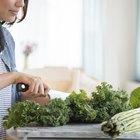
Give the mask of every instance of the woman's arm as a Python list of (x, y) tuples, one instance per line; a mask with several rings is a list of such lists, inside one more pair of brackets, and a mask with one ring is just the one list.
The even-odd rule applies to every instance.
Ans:
[(15, 72), (10, 72), (6, 73), (0, 74), (0, 89), (4, 88), (10, 85), (10, 84), (14, 84), (15, 82)]
[(45, 81), (44, 81), (39, 77), (34, 76), (19, 72), (10, 72), (6, 73), (0, 74), (0, 89), (4, 88), (5, 87), (10, 85), (11, 84), (16, 84), (20, 82), (24, 83), (29, 85), (29, 87), (28, 91), (24, 92), (24, 93), (27, 97), (28, 95), (31, 96), (37, 96), (35, 95), (39, 96), (42, 95), (46, 96), (48, 93), (49, 88), (46, 83)]

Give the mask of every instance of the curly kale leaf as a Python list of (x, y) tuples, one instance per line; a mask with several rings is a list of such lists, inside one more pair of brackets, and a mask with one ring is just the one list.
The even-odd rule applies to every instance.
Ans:
[(95, 121), (97, 122), (101, 122), (109, 119), (114, 115), (117, 113), (128, 110), (130, 109), (129, 100), (128, 96), (125, 91), (121, 90), (114, 90), (112, 86), (112, 85), (107, 84), (106, 82), (102, 82), (101, 85), (98, 85), (95, 92), (92, 92), (92, 98), (91, 100), (93, 107), (97, 112), (97, 116)]
[(16, 128), (19, 127), (23, 127), (27, 125), (32, 122), (36, 122), (38, 125), (40, 121), (40, 116), (42, 112), (41, 109), (40, 105), (35, 103), (36, 102), (32, 102), (27, 100), (27, 101), (22, 102), (18, 102), (11, 106), (8, 110), (8, 115), (4, 117), (4, 121), (3, 125), (5, 129), (8, 129), (12, 127)]
[(71, 110), (70, 121), (73, 122), (93, 122), (93, 120), (94, 120), (96, 116), (96, 112), (92, 107), (90, 103), (90, 99), (87, 96), (86, 92), (84, 90), (80, 90), (80, 93), (77, 93), (73, 91), (66, 99), (67, 106), (69, 106)]
[(55, 99), (50, 100), (50, 102), (44, 106), (45, 114), (41, 116), (41, 118), (44, 123), (45, 124), (51, 126), (56, 126), (63, 125), (69, 122), (70, 110), (71, 109), (67, 106), (66, 105), (65, 101), (59, 98), (55, 98)]

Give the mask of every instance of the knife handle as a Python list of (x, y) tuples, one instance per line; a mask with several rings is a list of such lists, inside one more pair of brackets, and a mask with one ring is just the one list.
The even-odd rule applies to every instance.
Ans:
[(16, 87), (16, 91), (19, 92), (25, 92), (29, 89), (29, 85), (28, 85), (24, 83), (17, 83)]
[[(28, 85), (24, 83), (18, 83), (16, 86), (16, 91), (19, 92), (25, 92), (29, 89), (29, 85)], [(40, 96), (36, 96), (36, 98), (39, 97), (47, 97), (44, 95), (38, 95)], [(48, 93), (47, 95), (50, 100), (50, 95)]]

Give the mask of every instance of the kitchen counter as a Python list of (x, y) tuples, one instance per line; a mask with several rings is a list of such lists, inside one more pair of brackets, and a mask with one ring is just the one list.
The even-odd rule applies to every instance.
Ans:
[[(98, 124), (71, 124), (62, 126), (54, 127), (28, 127), (18, 128), (14, 130), (13, 128), (7, 130), (7, 140), (56, 140), (60, 139), (67, 140), (91, 140), (89, 139), (96, 140), (107, 140), (111, 139), (108, 135), (104, 134), (100, 129), (100, 125)], [(122, 135), (117, 138), (117, 140), (140, 140), (140, 132), (134, 132), (136, 133), (126, 134)]]

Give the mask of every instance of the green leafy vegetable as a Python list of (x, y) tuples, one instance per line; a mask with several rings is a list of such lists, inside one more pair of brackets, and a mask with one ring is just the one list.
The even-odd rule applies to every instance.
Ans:
[(106, 121), (104, 121), (101, 125), (101, 130), (105, 133), (109, 135), (114, 139), (118, 136), (125, 133), (130, 133), (138, 131), (140, 131), (140, 108), (136, 108), (138, 109), (133, 109), (126, 111), (118, 113), (111, 118), (110, 120)]
[(69, 122), (70, 110), (71, 109), (67, 106), (66, 105), (65, 101), (63, 101), (63, 100), (59, 98), (55, 98), (55, 99), (50, 100), (50, 102), (44, 106), (45, 112), (45, 114), (41, 117), (44, 122), (44, 124), (46, 123), (47, 125), (52, 126), (56, 126), (63, 125)]
[(15, 103), (12, 107), (8, 109), (8, 115), (4, 117), (4, 123), (3, 125), (5, 129), (11, 128), (12, 127), (16, 128), (19, 127), (23, 127), (30, 123), (31, 122), (36, 122), (38, 124), (40, 122), (40, 118), (42, 111), (41, 107), (40, 105), (35, 103), (36, 102), (26, 101), (25, 102), (21, 102)]
[(57, 98), (52, 100), (45, 106), (39, 106), (41, 105), (37, 104), (34, 102), (26, 100), (27, 101), (15, 103), (12, 107), (8, 109), (8, 115), (4, 117), (4, 123), (3, 125), (5, 129), (8, 129), (12, 127), (16, 128), (19, 127), (29, 126), (33, 125), (38, 126), (46, 126), (44, 125), (51, 126), (55, 126), (62, 125), (66, 124), (69, 120), (69, 114), (70, 110), (69, 108), (62, 99)]
[(102, 82), (101, 85), (98, 85), (95, 92), (92, 92), (92, 98), (91, 100), (93, 108), (95, 109), (97, 113), (97, 118), (96, 116), (95, 122), (101, 122), (109, 119), (114, 115), (117, 113), (128, 110), (130, 109), (129, 100), (128, 96), (125, 91), (121, 90), (114, 90), (112, 86), (112, 85), (107, 84), (106, 82)]
[(86, 91), (82, 90), (78, 93), (74, 91), (64, 100), (57, 98), (54, 99), (49, 101), (49, 103), (44, 106), (41, 106), (35, 102), (27, 101), (15, 103), (13, 106), (8, 109), (8, 114), (4, 119), (4, 128), (8, 129), (6, 128), (15, 127), (13, 128), (28, 126), (34, 125), (35, 126), (57, 126), (66, 124), (70, 122), (74, 122), (93, 123), (102, 122), (106, 120), (108, 120), (114, 115), (117, 113), (131, 109), (131, 108), (128, 101), (128, 96), (125, 91), (121, 90), (114, 90), (112, 86), (104, 82), (102, 83), (96, 87), (96, 91), (92, 92), (92, 97), (90, 98), (88, 97)]
[(134, 108), (140, 107), (140, 87), (139, 87), (135, 89), (131, 92), (130, 99), (130, 105)]
[(90, 100), (87, 96), (86, 92), (84, 90), (80, 90), (80, 93), (77, 93), (73, 91), (66, 99), (67, 107), (68, 105), (71, 109), (71, 113), (70, 117), (72, 118), (70, 118), (72, 122), (93, 122), (93, 121), (96, 117), (96, 112), (92, 107), (90, 101)]

